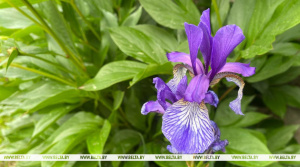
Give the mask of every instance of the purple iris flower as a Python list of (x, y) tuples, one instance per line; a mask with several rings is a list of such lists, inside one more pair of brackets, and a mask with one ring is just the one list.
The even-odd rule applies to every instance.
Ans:
[[(245, 38), (241, 29), (235, 25), (228, 25), (219, 29), (214, 37), (211, 36), (210, 19), (210, 10), (208, 9), (203, 12), (198, 26), (185, 23), (185, 29), (189, 45), (190, 54), (178, 52), (172, 52), (167, 54), (168, 60), (172, 62), (181, 62), (184, 64), (177, 64), (173, 69), (174, 78), (167, 83), (157, 77), (153, 79), (157, 93), (157, 101), (150, 101), (145, 103), (142, 108), (142, 114), (146, 115), (150, 112), (157, 112), (163, 114), (162, 131), (165, 137), (172, 143), (167, 147), (170, 152), (175, 153), (212, 153), (220, 150), (225, 151), (225, 147), (229, 142), (220, 140), (220, 131), (216, 124), (210, 120), (208, 112), (205, 102), (216, 107), (219, 101), (217, 96), (213, 91), (209, 90), (209, 87), (218, 83), (223, 77), (239, 86), (238, 96), (234, 101), (230, 102), (230, 107), (236, 114), (243, 115), (241, 108), (241, 101), (243, 94), (244, 81), (236, 74), (240, 74), (245, 77), (252, 76), (255, 72), (255, 67), (251, 67), (247, 64), (236, 62), (230, 63), (226, 63), (226, 59), (236, 46), (242, 42)], [(199, 49), (201, 51), (204, 61), (204, 67), (197, 57)], [(186, 71), (193, 77), (188, 85), (187, 80)]]

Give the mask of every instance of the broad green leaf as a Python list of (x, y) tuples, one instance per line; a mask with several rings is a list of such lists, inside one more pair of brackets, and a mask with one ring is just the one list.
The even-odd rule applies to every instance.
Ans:
[[(239, 115), (235, 114), (235, 112), (231, 110), (230, 106), (229, 108), (229, 103), (235, 99), (237, 97), (231, 97), (226, 99), (220, 103), (219, 104), (217, 108), (216, 114), (214, 120), (217, 124), (217, 125), (222, 127), (225, 126), (231, 126), (237, 123), (241, 120), (244, 119), (244, 116)], [(251, 97), (244, 96), (241, 103), (241, 108), (243, 113), (246, 114), (246, 108), (251, 101), (252, 101), (254, 97), (253, 96)]]
[(228, 11), (229, 13), (230, 5), (230, 1), (228, 0), (216, 0), (216, 4), (218, 8), (218, 13), (220, 17), (220, 22), (219, 22), (217, 14), (214, 6), (212, 1), (211, 8), (211, 19), (212, 31), (214, 35), (220, 27), (221, 28), (224, 24), (224, 22), (227, 17)]
[(1, 91), (0, 96), (0, 101), (4, 100), (5, 99), (11, 95), (18, 90), (16, 87), (5, 87), (1, 85), (0, 88), (0, 93)]
[(300, 24), (298, 24), (298, 25), (288, 30), (281, 34), (276, 37), (276, 41), (275, 42), (277, 43), (286, 42), (298, 39), (300, 38)]
[(274, 44), (274, 49), (270, 51), (270, 53), (283, 55), (286, 56), (299, 56), (300, 52), (300, 44), (288, 42), (284, 42), (282, 43), (278, 43)]
[[(254, 75), (246, 79), (249, 82), (256, 82), (261, 81), (276, 75), (284, 72), (290, 68), (293, 64), (294, 61), (292, 57), (289, 57), (277, 55), (272, 55), (267, 61), (260, 71), (259, 71)], [(275, 67), (277, 68), (274, 68)]]
[(15, 93), (8, 98), (0, 102), (0, 109), (1, 113), (0, 116), (7, 115), (11, 115), (21, 111), (26, 112), (34, 112), (40, 109), (50, 105), (62, 103), (77, 103), (81, 98), (85, 96), (89, 96), (87, 93), (76, 89), (72, 87), (55, 82), (48, 81), (46, 82), (39, 82), (33, 85), (29, 88), (23, 91), (19, 91)]
[(128, 122), (136, 128), (140, 130), (145, 130), (146, 128), (146, 118), (145, 116), (141, 114), (141, 107), (142, 109), (141, 103), (139, 99), (136, 95), (136, 89), (131, 88), (130, 95), (131, 96), (124, 98), (124, 111)]
[(33, 123), (36, 118), (32, 117), (28, 115), (26, 115), (22, 116), (18, 115), (19, 116), (11, 117), (12, 121), (8, 122), (5, 123), (5, 128), (4, 126), (1, 130), (1, 135), (6, 136), (20, 130), (21, 129), (32, 127)]
[(113, 110), (117, 110), (120, 106), (122, 103), (124, 96), (125, 92), (123, 91), (118, 91), (120, 90), (116, 91), (115, 91), (111, 94), (113, 94), (114, 103), (113, 101)]
[(60, 106), (54, 106), (48, 107), (42, 110), (47, 111), (49, 112), (46, 114), (40, 119), (38, 121), (35, 125), (35, 127), (34, 131), (32, 135), (32, 138), (34, 138), (44, 131), (50, 126), (54, 123), (60, 118), (69, 112), (77, 106), (62, 105), (58, 105)]
[[(259, 35), (257, 39), (251, 43), (247, 44), (248, 47), (243, 51), (241, 53), (243, 58), (251, 58), (255, 56), (256, 55), (261, 55), (267, 52), (272, 49), (272, 44), (275, 40), (276, 35), (278, 35), (291, 28), (299, 23), (300, 23), (300, 17), (298, 13), (300, 9), (300, 1), (296, 0), (288, 0), (290, 1), (285, 1), (277, 7), (269, 22), (267, 23), (265, 27)], [(263, 7), (262, 10), (266, 10)], [(257, 16), (260, 17), (262, 16)], [(292, 19), (289, 18), (294, 18)]]
[(287, 83), (292, 81), (297, 78), (300, 74), (300, 67), (291, 67), (290, 69), (283, 73), (275, 76), (271, 78), (268, 80), (270, 85), (279, 85)]
[(271, 131), (267, 133), (268, 147), (272, 152), (281, 149), (285, 147), (285, 146), (292, 138), (293, 137), (296, 130), (299, 129), (299, 125), (289, 125), (291, 126), (286, 126), (272, 130)]
[(248, 32), (247, 30), (246, 37), (247, 41), (246, 48), (252, 45), (259, 36), (262, 31), (271, 18), (275, 10), (283, 1), (284, 0), (266, 0), (260, 1), (262, 0), (256, 0), (255, 6), (251, 19), (249, 23)]
[(122, 26), (133, 26), (137, 24), (141, 16), (142, 12), (142, 7), (140, 6), (136, 11), (126, 18), (122, 24)]
[(241, 119), (236, 123), (231, 126), (236, 127), (245, 127), (250, 126), (256, 124), (265, 119), (269, 117), (270, 116), (257, 112), (247, 112), (244, 117), (244, 118)]
[(110, 34), (112, 38), (116, 44), (122, 51), (128, 55), (133, 57), (146, 63), (162, 64), (166, 62), (167, 60), (166, 56), (165, 55), (165, 51), (149, 36), (144, 33), (133, 28), (127, 27), (120, 27), (116, 28), (111, 28), (110, 30)]
[(97, 75), (92, 79), (87, 81), (84, 85), (80, 88), (87, 91), (94, 91), (103, 89), (108, 87), (116, 83), (127, 80), (131, 79), (141, 71), (145, 69), (147, 65), (142, 63), (131, 61), (117, 61), (108, 64), (101, 68)]
[[(228, 146), (226, 146), (226, 153), (229, 154), (270, 154), (270, 152), (265, 144), (259, 139), (251, 133), (251, 131), (245, 129), (229, 127), (228, 128), (224, 128), (220, 127), (221, 134), (221, 138), (222, 140), (226, 139), (230, 142)], [(255, 161), (257, 162), (251, 161), (231, 161), (231, 163), (242, 166), (265, 166), (270, 164), (273, 162), (259, 161)]]
[[(19, 7), (21, 6), (25, 6), (25, 4), (20, 0), (10, 0), (10, 2), (14, 4), (14, 5)], [(5, 0), (0, 0), (0, 9), (3, 8), (9, 8), (11, 7), (8, 3), (7, 4)], [(41, 3), (39, 2), (47, 1), (45, 0), (28, 0), (30, 4)]]
[(282, 118), (283, 118), (285, 114), (287, 109), (286, 106), (286, 100), (284, 94), (279, 90), (275, 88), (271, 88), (264, 92), (263, 95), (263, 101), (266, 105), (267, 107), (271, 109), (271, 111)]
[(134, 77), (130, 83), (130, 86), (132, 86), (139, 81), (147, 77), (154, 75), (163, 74), (167, 74), (172, 75), (172, 71), (173, 67), (171, 63), (169, 62), (166, 63), (162, 65), (153, 64), (149, 64), (145, 69), (141, 71)]
[(171, 33), (163, 29), (153, 25), (149, 25), (145, 24), (141, 25), (142, 24), (132, 27), (142, 32), (153, 39), (156, 43), (166, 51), (169, 52), (175, 51), (178, 45), (178, 43), (174, 35)]
[[(10, 8), (6, 9), (2, 9), (0, 11), (0, 27), (3, 27), (9, 29), (18, 29), (25, 28), (33, 24), (33, 22), (16, 10), (17, 9)], [(0, 3), (0, 8), (1, 8), (1, 4)], [(9, 15), (6, 14), (10, 13), (9, 14)]]
[(287, 105), (293, 106), (299, 108), (300, 108), (300, 98), (299, 100), (300, 94), (300, 88), (297, 86), (283, 85), (285, 86), (278, 87), (278, 89), (285, 98), (287, 103), (289, 104)]
[(90, 154), (101, 154), (103, 153), (103, 149), (110, 132), (111, 127), (111, 123), (110, 125), (109, 121), (105, 120), (101, 129), (98, 130), (92, 134), (88, 136), (87, 141), (86, 139), (88, 149)]
[[(61, 141), (70, 139), (78, 137), (83, 136), (86, 138), (88, 134), (90, 134), (100, 127), (103, 124), (104, 120), (98, 116), (95, 115), (91, 113), (83, 112), (78, 112), (65, 122), (56, 130), (51, 134), (51, 136), (46, 139), (43, 143), (32, 149), (29, 153), (43, 153)], [(54, 152), (58, 150), (52, 149)]]
[(158, 0), (140, 0), (141, 4), (144, 8), (151, 16), (156, 22), (166, 27), (167, 27), (175, 29), (183, 29), (184, 27), (184, 22), (188, 22), (188, 23), (197, 25), (199, 23), (200, 17), (199, 11), (191, 0), (179, 0), (175, 2), (171, 0), (166, 0), (162, 1)]

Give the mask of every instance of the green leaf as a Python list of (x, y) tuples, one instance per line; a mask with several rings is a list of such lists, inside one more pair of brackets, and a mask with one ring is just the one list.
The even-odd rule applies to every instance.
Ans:
[(142, 14), (142, 7), (140, 6), (137, 10), (128, 17), (126, 18), (122, 24), (122, 26), (133, 26), (137, 24)]
[[(19, 6), (24, 6), (24, 3), (20, 0), (10, 0), (10, 2), (16, 6), (21, 7)], [(0, 0), (0, 9), (3, 8), (9, 8), (11, 7), (8, 3), (7, 4), (5, 0)], [(47, 1), (45, 0), (28, 0), (30, 4), (41, 3), (39, 2)]]
[[(255, 56), (256, 55), (261, 55), (267, 52), (272, 49), (272, 44), (275, 40), (275, 36), (280, 34), (296, 25), (300, 22), (300, 17), (298, 13), (300, 9), (300, 1), (296, 0), (291, 0), (289, 1), (285, 1), (277, 7), (269, 22), (268, 22), (259, 35), (257, 39), (253, 40), (253, 42), (247, 43), (247, 48), (243, 51), (241, 53), (243, 58), (251, 58)], [(260, 15), (256, 16), (259, 17), (264, 18)], [(266, 10), (263, 6), (262, 10)], [(294, 19), (289, 19), (292, 18)]]
[[(20, 29), (25, 28), (33, 24), (33, 22), (16, 10), (17, 9), (10, 8), (6, 9), (2, 9), (0, 11), (0, 27), (3, 27), (9, 29)], [(1, 8), (1, 4), (0, 3), (0, 8)], [(9, 14), (9, 15), (6, 14), (10, 13)]]
[(175, 2), (171, 0), (166, 0), (162, 1), (158, 0), (140, 0), (141, 4), (144, 8), (151, 16), (156, 22), (166, 27), (167, 27), (175, 29), (183, 29), (184, 27), (184, 22), (188, 22), (188, 23), (197, 25), (199, 23), (200, 17), (199, 11), (191, 0), (179, 0)]
[[(58, 106), (54, 106), (48, 107), (44, 109), (43, 110), (49, 112), (46, 114), (40, 119), (38, 121), (35, 125), (35, 127), (34, 131), (32, 135), (32, 139), (39, 135), (39, 134), (43, 132), (60, 118), (69, 112), (77, 106), (72, 106), (60, 105)], [(42, 112), (44, 111), (40, 111)]]
[(250, 126), (256, 124), (265, 119), (269, 117), (270, 116), (261, 113), (255, 112), (247, 112), (244, 117), (244, 118), (241, 119), (236, 123), (231, 126), (236, 127), (245, 127)]
[(271, 88), (264, 92), (263, 95), (263, 101), (266, 105), (267, 107), (271, 109), (271, 111), (282, 118), (283, 118), (285, 114), (287, 109), (286, 106), (286, 101), (284, 95), (281, 91), (276, 88)]
[(298, 56), (300, 52), (300, 44), (289, 42), (285, 42), (283, 43), (278, 43), (274, 44), (274, 49), (269, 52), (275, 54), (280, 54), (286, 56)]
[(55, 82), (48, 81), (46, 82), (39, 82), (33, 85), (29, 88), (23, 91), (19, 91), (15, 93), (8, 98), (0, 102), (0, 111), (2, 111), (0, 115), (1, 116), (14, 114), (18, 112), (34, 112), (40, 109), (50, 105), (64, 103), (77, 103), (81, 98), (85, 96), (90, 96), (86, 92), (80, 91), (72, 87)]
[[(78, 112), (65, 122), (56, 130), (41, 144), (28, 152), (31, 153), (44, 153), (53, 146), (60, 143), (64, 140), (73, 140), (73, 138), (80, 137), (84, 139), (90, 134), (100, 127), (102, 125), (103, 125), (104, 120), (98, 116), (95, 115), (91, 113), (83, 112)], [(53, 152), (57, 152), (59, 150), (52, 149)], [(65, 147), (61, 148), (64, 149)], [(59, 148), (61, 147), (56, 147)]]
[[(284, 72), (290, 68), (293, 64), (294, 61), (292, 57), (287, 57), (278, 55), (274, 55), (270, 57), (260, 71), (259, 71), (254, 75), (246, 79), (249, 82), (256, 82), (261, 81), (276, 75)], [(277, 68), (274, 68), (275, 67)]]
[(153, 64), (149, 64), (145, 69), (141, 71), (134, 77), (130, 83), (130, 86), (132, 86), (139, 81), (147, 77), (154, 75), (163, 74), (167, 74), (172, 75), (172, 71), (173, 67), (171, 63), (169, 62), (166, 63), (162, 65)]
[(299, 125), (289, 125), (291, 126), (286, 126), (272, 130), (271, 131), (267, 133), (268, 147), (272, 152), (273, 152), (280, 149), (284, 148), (287, 143), (291, 140), (294, 135), (295, 131), (299, 128)]
[(178, 43), (174, 35), (168, 31), (153, 25), (147, 25), (145, 24), (141, 25), (142, 24), (132, 27), (142, 32), (148, 36), (152, 38), (151, 39), (166, 51), (169, 52), (175, 51), (177, 49)]
[[(245, 129), (229, 127), (227, 128), (220, 128), (221, 134), (221, 140), (226, 139), (230, 142), (228, 146), (226, 146), (226, 153), (229, 154), (270, 154), (270, 152), (265, 144), (259, 139), (251, 133), (251, 131)], [(272, 162), (259, 161), (253, 162), (255, 161), (231, 161), (231, 163), (242, 166), (265, 166), (271, 164)]]
[(123, 91), (121, 91), (117, 90), (119, 91), (114, 91), (113, 94), (114, 101), (113, 104), (113, 110), (117, 110), (121, 105), (124, 97), (125, 92)]
[(275, 76), (271, 78), (268, 80), (270, 85), (279, 85), (287, 83), (292, 81), (296, 79), (300, 74), (300, 67), (291, 67), (290, 69), (283, 73)]
[(103, 125), (101, 129), (98, 130), (94, 133), (88, 136), (87, 141), (86, 139), (88, 149), (90, 154), (101, 154), (103, 153), (103, 149), (110, 132), (111, 128), (111, 123), (110, 125), (109, 121), (105, 120)]
[(133, 28), (127, 27), (120, 27), (116, 28), (111, 28), (110, 30), (110, 34), (113, 40), (120, 49), (126, 54), (146, 63), (162, 64), (168, 61), (165, 55), (165, 51), (149, 36), (144, 33)]
[(144, 131), (146, 128), (146, 118), (145, 116), (141, 114), (141, 109), (142, 107), (139, 98), (136, 96), (135, 89), (132, 88), (130, 92), (130, 96), (125, 98), (124, 101), (124, 111), (128, 122), (136, 128)]
[(281, 34), (276, 37), (276, 41), (274, 42), (278, 43), (291, 41), (296, 40), (300, 38), (300, 24), (298, 24), (298, 25), (288, 30)]
[(282, 95), (285, 97), (286, 101), (288, 104), (289, 105), (295, 107), (300, 108), (300, 98), (299, 100), (300, 94), (300, 87), (296, 86), (285, 85), (280, 87), (279, 86), (278, 90), (281, 91)]
[[(243, 116), (235, 114), (231, 109), (229, 106), (229, 103), (235, 99), (237, 97), (232, 97), (226, 99), (219, 104), (217, 108), (216, 113), (214, 120), (217, 124), (217, 125), (222, 127), (225, 126), (231, 126), (237, 123), (244, 118)], [(251, 101), (253, 100), (254, 96), (250, 97), (244, 96), (241, 103), (242, 112), (245, 114), (246, 108)]]
[(146, 64), (138, 63), (140, 62), (128, 61), (116, 61), (111, 63), (107, 64), (103, 67), (102, 67), (98, 73), (93, 79), (89, 80), (81, 87), (80, 88), (87, 91), (94, 91), (103, 89), (108, 87), (116, 83), (123, 81), (128, 80), (132, 78), (140, 72), (146, 68)]

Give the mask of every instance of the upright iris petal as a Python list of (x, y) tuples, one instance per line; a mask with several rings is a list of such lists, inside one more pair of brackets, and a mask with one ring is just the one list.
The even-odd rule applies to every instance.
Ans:
[(213, 45), (211, 58), (212, 60), (211, 64), (212, 72), (210, 76), (211, 80), (217, 72), (219, 72), (225, 64), (226, 60), (229, 55), (237, 45), (241, 43), (244, 39), (245, 38), (242, 31), (238, 26), (234, 25), (230, 25), (222, 27), (218, 30), (213, 40)]
[(202, 15), (200, 19), (201, 20), (198, 26), (202, 29), (203, 35), (202, 44), (201, 42), (200, 49), (201, 53), (202, 53), (205, 64), (205, 74), (209, 73), (208, 72), (208, 68), (210, 64), (211, 60), (212, 42), (213, 40), (211, 35), (210, 20), (210, 9), (206, 9), (208, 10), (203, 11)]
[(202, 41), (202, 38), (203, 34), (200, 28), (194, 25), (185, 23), (184, 25), (188, 40), (190, 52), (190, 57), (193, 70), (195, 75), (197, 75), (196, 64), (197, 57), (199, 48)]

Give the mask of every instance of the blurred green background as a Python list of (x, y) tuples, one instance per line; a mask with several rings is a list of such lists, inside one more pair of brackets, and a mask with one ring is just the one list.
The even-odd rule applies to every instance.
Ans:
[[(242, 29), (246, 38), (231, 54), (227, 61), (249, 63), (257, 69), (255, 75), (245, 79), (246, 83), (242, 105), (243, 116), (235, 115), (228, 105), (237, 95), (237, 88), (231, 83), (224, 81), (213, 89), (221, 99), (217, 108), (208, 106), (211, 119), (217, 123), (221, 130), (221, 139), (226, 139), (230, 142), (226, 149), (227, 154), (268, 154), (275, 153), (300, 154), (300, 109), (300, 18), (300, 0), (147, 0), (0, 0), (0, 37), (1, 41), (0, 70), (0, 154), (111, 154), (140, 153), (151, 154), (170, 153), (165, 149), (168, 144), (161, 131), (161, 115), (153, 113), (144, 116), (140, 114), (142, 105), (147, 101), (156, 99), (156, 91), (151, 79), (158, 75), (166, 81), (172, 78), (172, 68), (174, 64), (167, 61), (166, 52), (176, 51), (189, 52), (183, 23), (186, 22), (198, 25), (202, 11), (211, 7), (211, 23), (213, 34), (223, 25), (236, 24)], [(182, 162), (0, 162), (0, 166), (44, 166), (91, 167), (95, 166), (114, 167), (157, 166), (166, 167), (187, 166)], [(209, 167), (264, 166), (275, 167), (300, 166), (300, 162), (236, 162), (210, 162)]]

